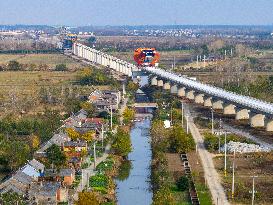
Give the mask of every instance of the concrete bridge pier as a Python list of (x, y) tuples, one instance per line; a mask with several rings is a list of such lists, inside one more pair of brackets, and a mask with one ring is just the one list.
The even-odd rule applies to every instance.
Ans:
[(245, 120), (250, 118), (249, 111), (250, 113), (250, 111), (244, 108), (237, 108), (236, 111), (235, 119), (238, 120)]
[(250, 123), (251, 127), (264, 127), (265, 125), (265, 115), (261, 114), (254, 113), (250, 113)]
[(170, 90), (171, 94), (177, 94), (178, 90), (178, 89), (177, 85), (173, 84), (175, 85), (172, 85)]
[(186, 89), (187, 88), (183, 87), (178, 89), (178, 93), (177, 93), (179, 97), (184, 97), (186, 94)]
[(200, 93), (195, 95), (195, 99), (194, 100), (196, 104), (204, 104), (204, 94)]
[(224, 103), (223, 110), (224, 110), (223, 113), (225, 115), (236, 115), (236, 109), (235, 111), (236, 106), (232, 104), (228, 104)]
[(212, 97), (205, 96), (204, 99), (204, 107), (212, 107)]
[(190, 100), (194, 100), (195, 98), (195, 91), (193, 90), (189, 90), (187, 91), (186, 92), (186, 98), (188, 98)]
[(171, 89), (170, 82), (165, 82), (163, 86), (163, 89), (166, 90), (170, 90)]
[(269, 118), (266, 117), (265, 121), (266, 127), (266, 131), (271, 132), (273, 132), (273, 119)]
[(215, 100), (217, 101), (212, 101), (212, 108), (215, 110), (223, 110), (224, 109), (223, 105), (223, 101), (221, 100)]
[(157, 77), (152, 77), (151, 80), (151, 85), (153, 86), (157, 86)]
[(163, 87), (164, 83), (163, 80), (158, 80), (157, 83), (158, 88), (159, 87)]

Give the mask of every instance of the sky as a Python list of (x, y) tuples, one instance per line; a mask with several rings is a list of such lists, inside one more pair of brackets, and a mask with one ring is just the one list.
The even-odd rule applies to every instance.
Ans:
[(92, 25), (96, 26), (113, 25), (171, 25), (175, 24), (180, 25), (273, 25), (273, 0), (0, 0), (0, 24), (31, 24), (54, 25), (68, 25), (75, 26)]

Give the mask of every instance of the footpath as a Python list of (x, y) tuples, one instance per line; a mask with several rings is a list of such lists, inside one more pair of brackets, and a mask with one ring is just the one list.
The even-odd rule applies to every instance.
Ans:
[[(90, 177), (95, 175), (96, 174), (95, 167), (96, 166), (101, 162), (105, 161), (109, 154), (111, 149), (111, 144), (109, 144), (105, 147), (105, 151), (101, 157), (97, 157), (96, 159), (96, 163), (95, 165), (93, 161), (87, 168), (83, 169), (82, 170), (82, 176), (79, 184), (72, 198), (73, 198), (74, 202), (78, 200), (78, 193), (83, 191), (86, 186), (88, 185), (88, 181)], [(127, 106), (128, 98), (125, 98), (123, 101), (122, 105), (121, 103), (121, 108), (119, 109), (120, 119), (120, 120), (121, 125), (123, 121), (123, 117), (122, 114)], [(113, 131), (113, 133), (116, 133), (117, 131), (117, 126)]]
[(184, 107), (185, 115), (189, 115), (188, 126), (189, 124), (189, 129), (197, 145), (198, 153), (200, 157), (202, 165), (204, 169), (204, 175), (211, 193), (214, 204), (228, 205), (230, 204), (227, 199), (223, 186), (221, 184), (221, 180), (214, 166), (212, 154), (210, 153), (205, 149), (203, 136), (200, 134), (199, 130), (194, 123), (188, 106), (187, 103)]

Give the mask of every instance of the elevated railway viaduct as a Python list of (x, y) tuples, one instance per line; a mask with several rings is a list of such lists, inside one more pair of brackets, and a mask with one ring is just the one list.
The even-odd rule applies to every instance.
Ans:
[[(209, 107), (215, 110), (222, 110), (224, 115), (234, 115), (236, 120), (249, 120), (250, 126), (253, 127), (265, 127), (266, 131), (273, 132), (273, 104), (250, 97), (241, 95), (227, 91), (223, 89), (187, 78), (179, 76), (176, 74), (153, 67), (143, 67), (142, 70), (150, 75), (150, 84), (156, 86), (161, 87), (165, 90), (170, 90), (171, 93), (181, 97), (185, 97), (193, 101), (198, 104), (201, 104), (206, 107)], [(139, 71), (138, 67), (132, 64), (97, 50), (78, 43), (73, 43), (72, 53), (77, 56), (96, 64), (108, 67), (129, 77), (131, 77), (134, 71)]]

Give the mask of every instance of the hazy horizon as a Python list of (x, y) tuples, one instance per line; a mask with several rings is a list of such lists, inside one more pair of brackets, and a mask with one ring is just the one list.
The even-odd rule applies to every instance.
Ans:
[(116, 26), (163, 25), (225, 25), (229, 26), (238, 25), (249, 25), (262, 26), (273, 25), (273, 1), (261, 0), (258, 1), (248, 0), (159, 0), (141, 1), (133, 0), (94, 0), (90, 1), (84, 0), (77, 0), (76, 2), (71, 0), (50, 0), (46, 1), (40, 0), (12, 0), (8, 1), (1, 1), (0, 4), (1, 11), (0, 16), (0, 25), (59, 25), (82, 26)]

